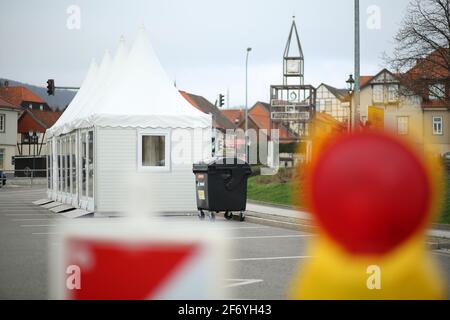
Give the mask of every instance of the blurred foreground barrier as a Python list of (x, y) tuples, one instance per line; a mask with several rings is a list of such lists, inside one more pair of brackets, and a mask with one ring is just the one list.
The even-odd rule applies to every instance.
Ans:
[(304, 200), (318, 223), (321, 233), (311, 244), (310, 251), (311, 259), (302, 266), (301, 270), (293, 282), (290, 294), (293, 299), (440, 299), (445, 297), (443, 280), (425, 247), (425, 231), (432, 221), (438, 209), (442, 172), (438, 164), (426, 159), (404, 140), (386, 133), (368, 131), (317, 140), (313, 160), (307, 171)]
[(96, 218), (73, 221), (69, 225), (61, 225), (57, 230), (58, 235), (51, 239), (52, 256), (50, 274), (51, 299), (79, 299), (83, 300), (114, 299), (224, 299), (223, 291), (224, 267), (226, 259), (225, 243), (222, 239), (220, 230), (206, 229), (204, 224), (175, 221), (165, 222), (155, 218), (140, 219), (136, 218), (116, 219), (106, 222), (95, 222)]

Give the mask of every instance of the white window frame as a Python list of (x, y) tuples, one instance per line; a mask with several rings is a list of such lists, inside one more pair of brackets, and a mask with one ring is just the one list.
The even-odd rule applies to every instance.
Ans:
[(388, 101), (391, 102), (397, 102), (399, 98), (399, 86), (395, 84), (392, 84), (388, 86)]
[[(171, 129), (145, 129), (143, 130), (138, 130), (137, 135), (137, 144), (138, 148), (137, 153), (137, 166), (138, 172), (171, 172)], [(142, 166), (142, 136), (165, 136), (165, 166)]]
[[(373, 90), (372, 88), (373, 94), (372, 93), (373, 98), (373, 102), (376, 103), (383, 103), (384, 101), (384, 86), (379, 84), (375, 84), (374, 86), (373, 84)], [(379, 96), (375, 93), (380, 93), (380, 96)]]
[[(397, 119), (397, 134), (400, 135), (404, 136), (409, 135), (409, 117), (407, 116), (398, 116)], [(406, 119), (406, 132), (400, 132), (399, 127), (400, 122), (398, 121), (401, 119)]]
[[(444, 134), (443, 121), (443, 116), (433, 116), (432, 119), (432, 129), (433, 135), (438, 135), (440, 136)], [(440, 123), (440, 130), (438, 131), (435, 130), (435, 123)], [(435, 121), (439, 119), (441, 121)]]
[(4, 114), (0, 114), (0, 133), (5, 133), (6, 131), (6, 115)]

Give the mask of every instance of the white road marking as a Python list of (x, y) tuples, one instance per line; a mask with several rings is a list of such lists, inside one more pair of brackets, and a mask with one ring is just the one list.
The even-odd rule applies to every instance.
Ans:
[(10, 220), (16, 222), (33, 221), (50, 221), (57, 220), (61, 220), (63, 219), (52, 218), (48, 218), (36, 219), (33, 218), (29, 219), (12, 219)]
[[(264, 226), (258, 227), (260, 226), (257, 226), (253, 227), (232, 227), (218, 228), (216, 229), (223, 230), (233, 230), (250, 229), (268, 229), (269, 227)], [(211, 229), (215, 229), (217, 228), (213, 228)]]
[(272, 257), (254, 258), (247, 258), (231, 259), (227, 260), (233, 262), (242, 261), (253, 261), (272, 260), (278, 260), (299, 259), (304, 259), (311, 258), (311, 256), (292, 256), (288, 257)]
[(56, 235), (61, 233), (51, 232), (46, 232), (44, 233), (32, 233), (32, 235)]
[(263, 280), (261, 279), (226, 279), (226, 281), (236, 282), (237, 283), (230, 284), (225, 286), (225, 288), (229, 288), (234, 287), (247, 285), (257, 283), (263, 282)]
[(10, 216), (8, 217), (13, 216), (48, 216), (53, 214), (45, 213), (13, 213), (11, 214), (4, 214), (4, 216)]
[(310, 237), (314, 237), (314, 235), (282, 235), (278, 236), (251, 236), (245, 237), (247, 236), (241, 237), (236, 237), (226, 238), (229, 240), (236, 240), (255, 239), (265, 239), (284, 238), (299, 238)]
[(54, 227), (58, 226), (54, 224), (52, 225), (22, 225), (19, 227)]
[(4, 211), (44, 211), (47, 209), (35, 208), (6, 208), (0, 207), (1, 210)]

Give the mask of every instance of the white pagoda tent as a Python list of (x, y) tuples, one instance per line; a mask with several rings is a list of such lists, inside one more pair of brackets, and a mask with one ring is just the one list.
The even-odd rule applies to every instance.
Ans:
[(137, 175), (158, 184), (154, 189), (160, 204), (160, 211), (176, 212), (196, 210), (195, 181), (192, 171), (192, 164), (210, 157), (211, 153), (211, 116), (203, 113), (194, 108), (183, 98), (165, 73), (149, 41), (145, 30), (141, 29), (129, 53), (122, 38), (113, 59), (107, 51), (98, 67), (93, 61), (78, 93), (57, 122), (46, 132), (50, 152), (48, 156), (48, 198), (91, 212), (110, 213), (127, 211), (127, 195), (130, 177)]

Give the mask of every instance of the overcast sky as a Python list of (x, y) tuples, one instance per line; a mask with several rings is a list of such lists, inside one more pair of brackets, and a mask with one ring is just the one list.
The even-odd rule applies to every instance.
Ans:
[[(293, 15), (295, 14), (305, 58), (305, 83), (317, 85), (323, 82), (339, 87), (345, 87), (345, 81), (353, 70), (353, 0), (253, 0), (121, 0), (88, 0), (84, 1), (70, 0), (0, 0), (0, 76), (37, 85), (43, 86), (48, 78), (55, 78), (58, 85), (79, 86), (84, 77), (92, 57), (99, 61), (105, 49), (115, 50), (120, 34), (124, 35), (129, 45), (133, 42), (140, 25), (145, 24), (153, 45), (163, 66), (171, 78), (176, 80), (179, 89), (202, 95), (214, 103), (217, 94), (230, 91), (230, 107), (241, 105), (245, 102), (245, 56), (247, 47), (252, 47), (249, 66), (249, 100), (251, 104), (257, 100), (268, 101), (269, 85), (282, 83), (282, 57)], [(363, 75), (376, 73), (384, 66), (381, 57), (384, 51), (390, 52), (393, 45), (392, 39), (399, 27), (409, 0), (361, 0), (361, 71)], [(72, 15), (67, 12), (70, 5), (76, 5), (80, 10), (80, 28), (68, 29), (67, 23), (74, 27)]]

